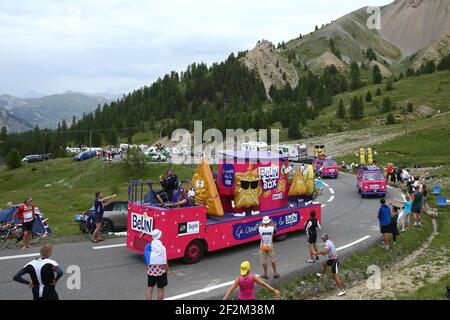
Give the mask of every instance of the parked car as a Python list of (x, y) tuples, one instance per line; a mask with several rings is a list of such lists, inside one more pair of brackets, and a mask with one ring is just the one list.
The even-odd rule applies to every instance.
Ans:
[(40, 162), (44, 160), (45, 159), (41, 156), (43, 155), (28, 155), (22, 159), (22, 162), (32, 163), (36, 162)]
[[(128, 202), (122, 201), (114, 201), (103, 208), (105, 209), (102, 224), (102, 231), (105, 233), (113, 231), (123, 231), (127, 229)], [(89, 229), (87, 222), (89, 216), (95, 214), (95, 209), (96, 208), (92, 207), (84, 213), (75, 216), (74, 221), (78, 222), (80, 230), (84, 233), (90, 232), (94, 231)]]
[(93, 158), (97, 156), (97, 152), (95, 151), (86, 151), (82, 152), (75, 157), (74, 160), (79, 161), (87, 160)]

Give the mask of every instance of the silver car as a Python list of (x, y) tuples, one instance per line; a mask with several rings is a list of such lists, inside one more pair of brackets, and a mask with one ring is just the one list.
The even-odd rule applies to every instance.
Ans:
[[(102, 232), (106, 233), (114, 231), (123, 231), (127, 229), (128, 209), (128, 202), (122, 201), (115, 201), (105, 206), (102, 224)], [(86, 219), (89, 214), (93, 214), (96, 208), (92, 207), (82, 215), (86, 217), (82, 219), (76, 217), (80, 217), (80, 215), (76, 216), (75, 220), (79, 222), (79, 226), (81, 231), (85, 233), (93, 231), (94, 230), (88, 230)]]

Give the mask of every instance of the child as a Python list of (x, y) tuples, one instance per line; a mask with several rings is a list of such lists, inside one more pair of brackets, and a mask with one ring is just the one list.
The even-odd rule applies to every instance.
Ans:
[(316, 187), (318, 195), (321, 195), (322, 194), (323, 186), (323, 180), (322, 182), (320, 175), (316, 180)]
[(321, 226), (319, 222), (316, 218), (316, 213), (315, 211), (311, 211), (310, 216), (311, 217), (306, 223), (305, 229), (307, 236), (307, 241), (309, 245), (310, 259), (306, 261), (308, 262), (306, 263), (316, 263), (314, 262), (320, 258), (314, 254), (317, 252), (316, 239), (317, 241), (317, 233), (316, 229), (319, 228), (319, 230), (321, 230)]

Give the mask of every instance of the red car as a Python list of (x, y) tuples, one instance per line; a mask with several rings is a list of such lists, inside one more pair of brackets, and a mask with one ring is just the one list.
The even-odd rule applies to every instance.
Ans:
[(330, 158), (321, 159), (319, 158), (315, 158), (313, 162), (314, 169), (317, 176), (326, 177), (332, 177), (337, 178), (339, 175), (339, 166), (335, 160)]

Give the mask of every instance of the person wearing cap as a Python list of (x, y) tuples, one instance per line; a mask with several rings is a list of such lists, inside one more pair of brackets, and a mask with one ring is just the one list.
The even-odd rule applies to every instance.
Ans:
[(251, 271), (251, 266), (249, 261), (243, 261), (240, 266), (240, 274), (235, 280), (224, 296), (223, 300), (227, 300), (231, 294), (235, 289), (239, 288), (238, 300), (255, 300), (254, 289), (255, 284), (259, 285), (267, 289), (273, 293), (277, 298), (281, 298), (281, 294), (280, 291), (275, 289), (265, 282), (259, 278), (253, 275)]
[(262, 221), (262, 224), (258, 224), (258, 231), (261, 237), (260, 248), (260, 252), (259, 254), (260, 258), (260, 262), (263, 268), (264, 272), (261, 278), (267, 279), (269, 278), (268, 273), (268, 267), (267, 260), (270, 260), (273, 270), (275, 280), (281, 276), (277, 272), (277, 267), (274, 254), (273, 242), (273, 238), (276, 232), (275, 226), (269, 216), (265, 216)]
[(159, 300), (164, 300), (164, 289), (168, 284), (167, 276), (168, 272), (168, 267), (166, 249), (160, 240), (162, 236), (162, 232), (158, 229), (154, 229), (151, 233), (153, 239), (151, 243), (151, 250), (149, 263), (147, 273), (148, 282), (148, 286), (146, 298), (148, 300), (152, 300), (153, 290), (156, 284), (158, 289), (157, 298)]
[(161, 204), (163, 204), (166, 202), (172, 201), (174, 191), (177, 190), (178, 186), (178, 180), (177, 176), (172, 170), (168, 170), (167, 174), (167, 178), (165, 178), (162, 174), (160, 177), (160, 182), (162, 189), (161, 191), (156, 194), (156, 197)]
[(317, 273), (317, 277), (324, 280), (324, 275), (329, 267), (332, 267), (333, 278), (336, 284), (340, 289), (340, 291), (337, 296), (342, 296), (346, 294), (344, 287), (339, 275), (339, 261), (335, 244), (330, 240), (328, 234), (324, 233), (321, 238), (324, 243), (324, 247), (316, 253), (316, 256), (320, 255), (327, 255), (328, 259), (323, 265), (322, 269), (322, 273)]
[(35, 211), (33, 201), (31, 198), (27, 198), (19, 207), (17, 211), (13, 215), (13, 222), (16, 216), (20, 219), (22, 225), (23, 233), (23, 244), (22, 249), (26, 249), (30, 247), (29, 243), (31, 239), (32, 234), (32, 230), (35, 218)]

